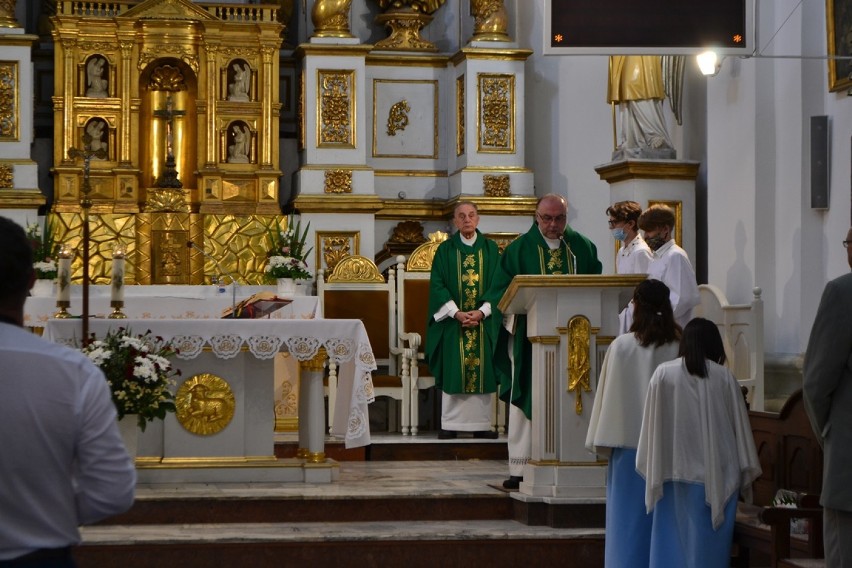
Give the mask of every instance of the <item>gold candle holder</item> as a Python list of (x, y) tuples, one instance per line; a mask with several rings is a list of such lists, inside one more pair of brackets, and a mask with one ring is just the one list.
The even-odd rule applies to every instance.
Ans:
[(108, 319), (125, 319), (128, 317), (121, 311), (124, 305), (124, 301), (114, 301), (116, 300), (110, 302), (110, 306), (113, 308), (112, 312), (108, 315)]
[(57, 300), (57, 304), (58, 310), (53, 317), (57, 319), (66, 319), (72, 317), (67, 310), (70, 306), (70, 301)]

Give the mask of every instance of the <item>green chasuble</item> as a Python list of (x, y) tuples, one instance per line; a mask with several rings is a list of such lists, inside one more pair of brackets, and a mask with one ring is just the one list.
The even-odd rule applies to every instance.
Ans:
[[(496, 392), (496, 379), (492, 364), (493, 346), (490, 342), (502, 324), (502, 315), (493, 303), (491, 315), (480, 322), (477, 327), (463, 328), (457, 320), (449, 317), (437, 322), (433, 317), (447, 301), (453, 300), (460, 311), (466, 312), (477, 309), (483, 304), (482, 297), (491, 284), (499, 262), (499, 251), (496, 244), (478, 232), (473, 246), (466, 246), (457, 233), (439, 245), (434, 256), (431, 273), (427, 330), (425, 344), (426, 360), (436, 380), (436, 385), (446, 394), (482, 394)], [(485, 333), (487, 328), (493, 328), (492, 333)]]
[[(490, 301), (492, 306), (497, 306), (514, 276), (524, 274), (601, 274), (602, 265), (597, 256), (596, 247), (589, 239), (567, 227), (563, 234), (565, 246), (550, 250), (537, 225), (533, 224), (532, 228), (507, 246), (502, 255), (499, 267), (492, 286), (486, 294), (485, 301)], [(494, 363), (500, 385), (500, 398), (522, 409), (527, 417), (531, 419), (532, 376), (532, 346), (527, 338), (526, 315), (517, 315), (515, 319), (514, 335), (512, 337), (502, 325), (496, 337), (491, 339), (495, 347)], [(508, 342), (513, 338), (514, 375), (508, 353)]]

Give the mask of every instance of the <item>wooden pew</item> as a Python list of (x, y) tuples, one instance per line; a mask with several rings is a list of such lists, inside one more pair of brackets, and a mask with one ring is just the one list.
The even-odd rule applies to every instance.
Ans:
[[(734, 532), (734, 548), (736, 556), (732, 561), (733, 566), (748, 567), (753, 552), (769, 559), (770, 567), (781, 566), (785, 558), (823, 558), (822, 531), (822, 511), (818, 504), (818, 497), (821, 491), (823, 458), (822, 450), (814, 435), (805, 411), (801, 389), (790, 397), (778, 414), (756, 411), (748, 412), (763, 473), (754, 483), (754, 504), (739, 503)], [(771, 502), (780, 488), (801, 494), (799, 509), (771, 507)], [(809, 518), (809, 528), (806, 535), (790, 534), (790, 522), (791, 518)]]

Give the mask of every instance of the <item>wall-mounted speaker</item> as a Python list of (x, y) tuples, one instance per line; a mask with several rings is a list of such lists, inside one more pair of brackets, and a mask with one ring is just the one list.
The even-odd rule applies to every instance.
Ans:
[(811, 209), (829, 209), (829, 129), (828, 116), (812, 116), (810, 120), (810, 175)]

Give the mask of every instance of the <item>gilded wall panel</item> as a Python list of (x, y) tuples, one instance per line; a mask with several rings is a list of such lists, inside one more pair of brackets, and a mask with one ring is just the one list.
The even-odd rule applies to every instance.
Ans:
[(0, 61), (0, 140), (15, 141), (19, 139), (19, 105), (18, 88), (19, 74), (17, 61)]
[[(91, 284), (110, 284), (113, 250), (119, 246), (124, 247), (128, 258), (134, 258), (136, 250), (136, 216), (132, 214), (108, 214), (100, 215), (94, 214), (89, 216), (89, 258), (89, 276)], [(81, 213), (60, 213), (51, 216), (51, 221), (55, 223), (55, 234), (56, 242), (66, 244), (75, 254), (72, 264), (72, 281), (76, 284), (82, 284), (83, 222)], [(136, 283), (135, 262), (129, 262), (126, 267), (125, 280), (127, 284)]]
[(356, 231), (317, 231), (315, 236), (316, 240), (315, 250), (320, 264), (316, 269), (322, 269), (326, 274), (330, 274), (339, 261), (347, 256), (360, 255), (360, 232)]
[(354, 148), (356, 140), (355, 91), (355, 70), (318, 70), (317, 75), (317, 99), (316, 103), (317, 121), (317, 147), (324, 148)]
[(401, 80), (375, 79), (373, 83), (372, 136), (372, 157), (437, 159), (439, 154), (439, 89), (437, 80)]
[(478, 151), (485, 153), (515, 153), (515, 76), (506, 74), (489, 74), (479, 73), (477, 77), (477, 113)]

